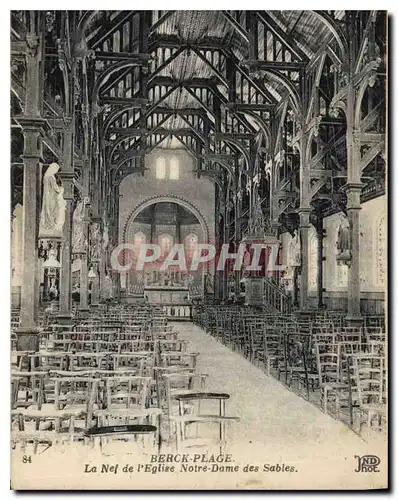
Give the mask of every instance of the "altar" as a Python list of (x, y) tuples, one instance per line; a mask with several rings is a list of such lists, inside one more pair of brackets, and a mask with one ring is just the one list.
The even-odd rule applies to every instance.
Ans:
[(179, 287), (173, 286), (174, 287), (162, 286), (145, 286), (144, 291), (145, 298), (147, 303), (154, 304), (170, 305), (179, 304), (189, 304), (189, 295), (188, 288), (183, 286)]

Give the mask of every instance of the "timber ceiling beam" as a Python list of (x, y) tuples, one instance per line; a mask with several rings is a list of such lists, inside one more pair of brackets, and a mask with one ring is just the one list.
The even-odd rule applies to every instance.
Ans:
[(103, 43), (110, 37), (120, 28), (135, 15), (139, 12), (137, 11), (122, 11), (116, 18), (111, 21), (103, 20), (102, 24), (103, 28), (89, 41), (89, 48), (93, 49), (97, 48), (102, 43)]
[(156, 30), (160, 28), (176, 11), (174, 10), (170, 10), (168, 11), (167, 11), (150, 27), (149, 31), (149, 35), (150, 35), (156, 32)]
[(270, 69), (282, 71), (299, 71), (304, 70), (306, 66), (306, 62), (294, 62), (274, 61), (252, 60), (249, 59), (244, 62), (249, 66), (251, 70), (265, 70)]
[(150, 60), (150, 55), (146, 53), (142, 53), (134, 54), (126, 52), (112, 52), (96, 51), (94, 55), (95, 55), (95, 60), (104, 61), (127, 61), (136, 62), (138, 65), (142, 63), (146, 63)]
[(235, 65), (236, 69), (255, 89), (255, 90), (267, 100), (275, 105), (279, 103), (275, 98), (262, 84), (259, 80), (251, 75), (246, 71), (237, 57), (229, 50), (223, 51), (224, 56), (231, 60), (231, 62)]
[(183, 116), (181, 117), (184, 122), (191, 130), (197, 138), (198, 139), (199, 139), (201, 143), (205, 144), (206, 142), (206, 138), (202, 135), (201, 131), (197, 130), (194, 126), (190, 124), (188, 120), (184, 117)]
[(117, 134), (123, 136), (126, 138), (131, 137), (131, 138), (136, 137), (146, 136), (153, 135), (157, 134), (165, 136), (175, 135), (186, 136), (193, 136), (193, 131), (187, 128), (171, 129), (166, 128), (162, 127), (152, 129), (148, 129), (134, 128), (129, 127), (124, 129), (120, 128), (111, 129)]
[(233, 28), (249, 45), (250, 47), (251, 43), (251, 36), (231, 15), (228, 11), (221, 11), (221, 12), (224, 17)]
[(199, 157), (198, 156), (196, 152), (188, 145), (182, 140), (181, 136), (176, 135), (175, 137), (189, 153), (195, 158)]
[[(150, 38), (149, 49), (151, 53), (154, 50), (159, 47), (166, 48), (175, 48), (177, 49), (181, 47), (181, 40), (175, 35), (157, 35)], [(225, 44), (221, 39), (217, 38), (208, 38), (204, 37), (194, 43), (186, 46), (200, 50), (219, 50), (228, 49), (228, 45)]]
[(307, 55), (298, 47), (295, 39), (289, 34), (281, 29), (279, 26), (266, 11), (260, 11), (262, 12), (257, 12), (257, 16), (261, 21), (267, 25), (267, 26), (274, 34), (280, 41), (282, 41), (289, 50), (293, 54), (299, 59), (304, 62), (308, 63), (309, 59)]
[(239, 133), (216, 133), (215, 138), (218, 141), (230, 141), (231, 139), (235, 141), (236, 140), (253, 140), (255, 136), (253, 135), (255, 134)]
[(274, 109), (274, 106), (271, 104), (254, 104), (234, 103), (229, 103), (229, 105), (228, 106), (235, 110), (239, 112), (249, 111), (253, 111), (268, 112)]
[(224, 76), (220, 73), (218, 69), (214, 67), (214, 65), (209, 61), (207, 59), (198, 49), (194, 48), (193, 47), (193, 51), (197, 56), (197, 57), (205, 63), (212, 71), (222, 84), (228, 88), (230, 86), (229, 85)]
[(148, 79), (147, 84), (148, 84), (158, 75), (172, 62), (181, 54), (186, 50), (186, 46), (180, 46), (180, 48), (175, 52), (172, 55), (153, 71)]
[(162, 86), (174, 86), (178, 87), (182, 85), (187, 86), (199, 88), (205, 88), (214, 89), (214, 83), (212, 80), (203, 78), (192, 78), (184, 80), (178, 81), (171, 77), (163, 76), (159, 76), (152, 79), (148, 85), (148, 87), (152, 87), (157, 85)]
[(148, 103), (148, 99), (136, 98), (111, 97), (104, 97), (99, 98), (100, 105), (108, 104), (113, 105), (129, 105), (131, 109), (141, 109), (145, 107)]

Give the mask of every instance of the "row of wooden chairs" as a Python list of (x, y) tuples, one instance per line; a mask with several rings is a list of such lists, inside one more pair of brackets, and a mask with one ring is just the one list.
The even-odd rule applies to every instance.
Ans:
[[(244, 308), (211, 306), (195, 312), (194, 317), (198, 324), (221, 342), (239, 352), (253, 363), (260, 364), (268, 375), (273, 375), (290, 387), (296, 386), (300, 393), (304, 387), (307, 399), (314, 399), (309, 392), (320, 394), (319, 403), (327, 413), (330, 400), (335, 401), (335, 413), (338, 417), (342, 407), (348, 408), (351, 426), (353, 422), (353, 410), (358, 409), (360, 413), (367, 415), (369, 425), (373, 425), (375, 415), (380, 416), (385, 411), (385, 385), (381, 374), (382, 370), (377, 371), (376, 382), (362, 379), (362, 361), (366, 364), (371, 358), (378, 367), (385, 358), (385, 331), (379, 318), (365, 323), (363, 327), (347, 327), (342, 320), (342, 315), (336, 315), (338, 322), (332, 314), (315, 315), (304, 318), (294, 314), (288, 315), (253, 314), (253, 311)], [(374, 389), (372, 395), (378, 410), (372, 410), (369, 415), (366, 405), (373, 404), (365, 401), (364, 394), (369, 395), (365, 387), (366, 383)]]

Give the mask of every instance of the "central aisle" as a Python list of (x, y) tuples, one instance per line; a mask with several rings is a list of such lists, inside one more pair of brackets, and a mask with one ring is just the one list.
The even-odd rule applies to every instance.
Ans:
[[(180, 337), (188, 341), (190, 351), (201, 353), (198, 357), (197, 373), (208, 373), (208, 389), (221, 392), (227, 392), (231, 396), (226, 405), (226, 415), (239, 417), (239, 422), (232, 423), (227, 430), (228, 452), (232, 453), (236, 461), (260, 465), (277, 463), (295, 466), (303, 479), (303, 487), (310, 488), (315, 486), (315, 481), (322, 481), (323, 486), (333, 488), (342, 487), (343, 483), (352, 487), (363, 485), (363, 474), (353, 473), (357, 466), (357, 460), (354, 455), (377, 454), (382, 459), (383, 469), (387, 471), (387, 458), (375, 443), (369, 444), (342, 423), (325, 414), (313, 405), (291, 392), (275, 379), (268, 376), (239, 354), (232, 351), (220, 343), (196, 325), (189, 323), (174, 323), (175, 328), (180, 332)], [(263, 475), (267, 486), (280, 487), (294, 475), (293, 473), (276, 473)], [(377, 475), (369, 476), (372, 486), (377, 483)], [(253, 488), (260, 487), (256, 473), (256, 482), (251, 485)], [(247, 488), (251, 484), (245, 482)]]

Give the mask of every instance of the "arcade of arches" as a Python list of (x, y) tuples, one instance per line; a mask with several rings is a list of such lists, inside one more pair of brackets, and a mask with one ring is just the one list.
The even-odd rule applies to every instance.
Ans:
[[(207, 355), (205, 337), (225, 344), (225, 356), (246, 356), (318, 405), (328, 397), (317, 378), (317, 360), (308, 368), (314, 376), (312, 385), (298, 373), (291, 380), (281, 366), (282, 349), (270, 356), (264, 345), (264, 321), (277, 334), (307, 324), (312, 342), (322, 326), (333, 338), (348, 328), (356, 329), (363, 341), (372, 328), (384, 338), (387, 270), (386, 133), (386, 12), (375, 11), (15, 11), (11, 12), (12, 300), (14, 348), (35, 351), (44, 347), (42, 332), (56, 324), (65, 329), (110, 315), (115, 319), (157, 315), (169, 322), (179, 321), (178, 329)], [(265, 239), (278, 245), (281, 271), (270, 276), (263, 265), (257, 273), (229, 268), (217, 270), (209, 263), (193, 276), (176, 270), (117, 273), (112, 267), (110, 256), (119, 244), (159, 244), (164, 252), (178, 242), (191, 254), (200, 242), (214, 245), (218, 253), (224, 244), (234, 253), (241, 244)], [(352, 428), (359, 406), (336, 414)]]

